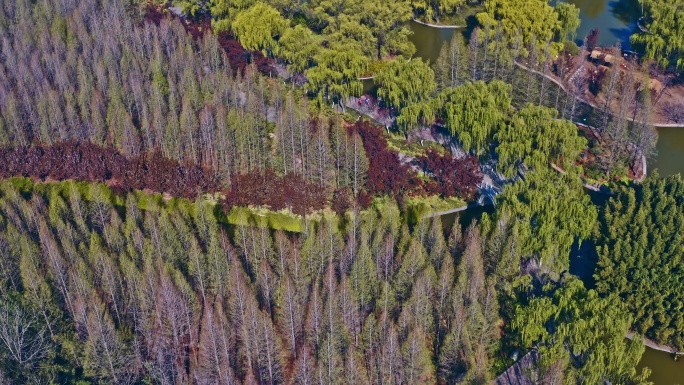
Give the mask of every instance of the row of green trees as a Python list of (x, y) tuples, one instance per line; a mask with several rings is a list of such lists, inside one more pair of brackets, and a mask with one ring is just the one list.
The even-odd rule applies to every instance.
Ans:
[[(371, 60), (381, 60), (390, 55), (400, 55), (408, 59), (416, 50), (408, 39), (411, 33), (407, 25), (413, 13), (456, 12), (466, 1), (443, 1), (426, 4), (420, 2), (364, 0), (345, 1), (335, 0), (320, 0), (302, 3), (275, 0), (269, 2), (253, 1), (231, 2), (224, 0), (184, 0), (177, 3), (186, 14), (192, 17), (206, 13), (212, 17), (212, 24), (216, 32), (229, 31), (235, 34), (242, 45), (249, 50), (259, 50), (286, 63), (291, 72), (303, 72), (309, 80), (310, 90), (326, 98), (338, 101), (360, 93), (361, 85), (358, 78), (369, 73)], [(572, 5), (562, 2), (553, 7), (546, 0), (507, 2), (485, 1), (486, 12), (478, 14), (478, 21), (487, 40), (492, 40), (495, 35), (506, 38), (503, 44), (518, 47), (524, 57), (528, 55), (525, 49), (533, 39), (549, 43), (553, 54), (558, 55), (565, 41), (574, 39), (579, 22), (579, 9)]]
[[(531, 43), (514, 47), (508, 42), (501, 22), (492, 30), (474, 29), (467, 47), (461, 34), (456, 33), (450, 42), (444, 44), (438, 59), (433, 66), (416, 58), (409, 60), (399, 59), (385, 65), (373, 80), (378, 87), (377, 95), (397, 114), (397, 127), (405, 131), (437, 122), (444, 125), (457, 139), (465, 150), (481, 155), (490, 153), (494, 144), (500, 171), (511, 177), (524, 158), (533, 163), (532, 154), (537, 149), (550, 156), (540, 157), (537, 161), (552, 161), (566, 168), (573, 164), (577, 156), (590, 144), (576, 134), (577, 129), (570, 121), (579, 119), (587, 86), (589, 66), (581, 53), (579, 63), (572, 63), (574, 43), (564, 45), (563, 53), (559, 58), (554, 52), (554, 44), (551, 40), (542, 45), (533, 34)], [(654, 155), (657, 133), (651, 124), (651, 91), (647, 69), (632, 63), (637, 69), (631, 67), (625, 70), (618, 66), (605, 70), (605, 78), (600, 85), (601, 91), (592, 119), (597, 131), (586, 134), (594, 139), (591, 144), (597, 157), (590, 174), (598, 179), (626, 176), (630, 166), (639, 163), (642, 156), (648, 158)], [(562, 86), (553, 81), (552, 67), (556, 69)], [(571, 81), (565, 82), (570, 69), (576, 72)], [(614, 47), (614, 55), (620, 55), (619, 47)], [(542, 143), (552, 138), (553, 143)]]
[(679, 175), (665, 178), (653, 175), (640, 185), (620, 188), (601, 213), (598, 227), (595, 235), (599, 257), (596, 273), (597, 289), (603, 295), (619, 295), (635, 318), (635, 330), (658, 342), (672, 346), (680, 350), (684, 348), (684, 316), (681, 310), (684, 305), (684, 295), (681, 290), (681, 285), (684, 280), (683, 244), (680, 230), (684, 214), (684, 183)]
[[(543, 168), (551, 161), (564, 168), (571, 168), (579, 155), (587, 146), (587, 141), (578, 134), (577, 128), (572, 122), (559, 118), (557, 111), (552, 108), (530, 104), (524, 105), (517, 111), (512, 105), (512, 87), (500, 80), (470, 82), (461, 78), (452, 80), (448, 79), (438, 88), (434, 79), (434, 72), (427, 64), (419, 60), (404, 61), (400, 59), (389, 64), (382, 69), (377, 77), (378, 93), (388, 104), (399, 111), (398, 125), (406, 127), (429, 124), (437, 118), (458, 139), (464, 150), (486, 155), (494, 144), (499, 170), (509, 177), (514, 176), (520, 166)], [(453, 67), (445, 63), (448, 59), (439, 62), (445, 66), (437, 68), (449, 78), (459, 70), (457, 61)], [(447, 56), (459, 49), (458, 36), (450, 43), (451, 47), (444, 51)]]
[[(556, 290), (538, 290), (538, 282), (559, 281), (573, 242), (588, 238), (598, 216), (572, 163), (584, 144), (570, 124), (545, 107), (513, 104), (510, 85), (493, 80), (504, 67), (514, 74), (514, 62), (506, 59), (503, 37), (503, 23), (498, 23), (491, 41), (485, 31), (469, 45), (470, 58), (462, 73), (454, 54), (461, 47), (456, 40), (436, 77), (424, 61), (400, 59), (387, 65), (379, 77), (386, 100), (415, 122), (438, 116), (476, 153), (494, 146), (501, 171), (510, 176), (523, 171), (496, 201), (497, 213), (464, 231), (457, 225), (445, 236), (439, 219), (425, 220), (410, 229), (395, 203), (379, 203), (370, 210), (308, 223), (304, 234), (286, 234), (255, 226), (224, 227), (216, 209), (207, 201), (190, 202), (140, 194), (114, 196), (105, 186), (74, 183), (35, 186), (24, 180), (3, 183), (0, 189), (0, 356), (3, 376), (15, 382), (170, 383), (389, 383), (486, 382), (508, 365), (507, 347), (539, 348), (543, 359), (575, 382), (640, 381), (632, 369), (640, 353), (638, 344), (615, 344), (630, 323), (627, 316), (608, 326), (595, 315), (621, 313), (614, 299), (601, 299), (571, 281), (560, 281)], [(311, 118), (309, 106), (279, 83), (250, 71), (233, 76), (215, 38), (209, 33), (201, 44), (191, 41), (178, 22), (139, 25), (131, 21), (122, 2), (22, 1), (2, 4), (3, 64), (0, 131), (6, 144), (25, 144), (32, 141), (87, 140), (119, 147), (128, 154), (158, 147), (171, 157), (206, 164), (227, 174), (269, 167), (285, 173), (294, 172), (325, 187), (356, 187), (363, 183), (366, 160), (359, 136), (348, 132), (341, 121)], [(355, 54), (342, 50), (325, 50), (331, 65), (316, 64), (321, 84), (331, 93), (349, 93), (356, 75), (346, 69)], [(259, 34), (241, 15), (256, 7), (273, 16), (268, 25), (278, 28), (282, 23), (263, 3), (247, 4), (230, 26)], [(269, 35), (277, 44), (265, 49), (277, 51), (283, 37)], [(309, 28), (288, 27), (318, 39)], [(564, 167), (564, 175), (550, 169), (549, 162)], [(341, 13), (327, 22), (345, 22)], [(564, 325), (562, 330), (546, 329), (549, 324)], [(111, 20), (104, 32), (101, 20)]]
[(411, 33), (407, 25), (413, 14), (409, 1), (355, 0), (351, 1), (329, 0), (320, 0), (308, 2), (282, 1), (276, 0), (271, 1), (183, 0), (176, 2), (189, 18), (198, 17), (207, 14), (211, 16), (214, 32), (231, 32), (247, 50), (259, 50), (286, 63), (291, 73), (304, 73), (309, 81), (309, 90), (325, 98), (339, 101), (351, 95), (359, 95), (362, 86), (358, 78), (368, 74), (371, 62), (392, 55), (411, 57), (416, 49), (408, 39)]
[(557, 383), (603, 383), (608, 379), (629, 384), (651, 384), (647, 379), (651, 371), (645, 367), (640, 374), (635, 369), (645, 348), (642, 340), (638, 338), (630, 340), (625, 339), (625, 331), (632, 325), (632, 318), (626, 310), (626, 306), (617, 296), (599, 297), (596, 291), (585, 289), (581, 281), (575, 278), (570, 278), (557, 287), (546, 288), (549, 292), (542, 296), (531, 299), (527, 305), (519, 307), (510, 326), (519, 333), (520, 341), (523, 346), (535, 346), (538, 356), (536, 378), (540, 383), (550, 384)]
[(580, 24), (580, 10), (574, 5), (562, 1), (557, 3), (555, 7), (550, 5), (548, 0), (487, 0), (485, 4), (486, 12), (477, 15), (478, 22), (486, 33), (492, 33), (496, 28), (499, 21), (504, 34), (508, 37), (510, 45), (528, 46), (534, 40), (542, 42), (552, 42), (552, 51), (557, 54), (562, 51), (563, 43), (568, 40), (572, 41), (576, 36), (576, 31)]
[[(426, 221), (411, 231), (401, 222), (399, 208), (391, 202), (380, 208), (308, 224), (308, 232), (297, 236), (255, 227), (237, 227), (228, 232), (216, 219), (208, 202), (162, 201), (159, 196), (135, 195), (116, 197), (104, 186), (70, 182), (40, 186), (21, 180), (1, 184), (0, 246), (2, 251), (0, 322), (2, 376), (16, 382), (169, 383), (253, 382), (270, 384), (314, 381), (324, 383), (434, 383), (439, 378), (491, 378), (490, 369), (499, 336), (497, 296), (492, 279), (486, 276), (479, 230), (471, 228), (463, 238), (460, 227), (455, 227), (450, 241), (445, 240), (440, 220)], [(24, 322), (25, 332), (16, 331), (4, 316)]]
[[(0, 357), (2, 378), (15, 382), (106, 383), (321, 383), (404, 384), (449, 382), (485, 383), (508, 364), (506, 346), (538, 347), (551, 366), (576, 382), (599, 380), (631, 382), (642, 344), (620, 342), (629, 323), (618, 302), (600, 299), (572, 279), (547, 293), (537, 292), (527, 274), (519, 270), (523, 238), (504, 217), (462, 231), (458, 220), (446, 234), (439, 218), (424, 220), (411, 229), (407, 226), (396, 204), (386, 200), (365, 211), (308, 222), (303, 234), (289, 234), (254, 226), (225, 227), (209, 201), (165, 200), (160, 196), (140, 193), (116, 196), (104, 185), (69, 182), (35, 185), (25, 178), (0, 182)], [(508, 337), (502, 339), (502, 319), (511, 319)], [(553, 317), (557, 331), (546, 332), (546, 317)]]

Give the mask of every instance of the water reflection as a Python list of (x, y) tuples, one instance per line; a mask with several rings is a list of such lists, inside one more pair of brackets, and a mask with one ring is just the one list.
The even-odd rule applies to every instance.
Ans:
[(585, 17), (596, 19), (603, 13), (607, 10), (608, 0), (568, 0), (567, 2), (576, 6), (581, 9), (584, 13)]
[(684, 128), (662, 128), (658, 127), (659, 139), (657, 145), (657, 157), (649, 162), (649, 174), (654, 169), (658, 169), (660, 176), (667, 176), (679, 173), (684, 175)]
[(442, 46), (446, 42), (448, 42), (456, 31), (462, 32), (462, 29), (456, 29), (432, 28), (413, 21), (410, 24), (413, 35), (409, 38), (416, 48), (416, 52), (415, 56), (434, 63), (437, 59)]
[(626, 24), (632, 24), (636, 22), (642, 13), (641, 7), (638, 0), (620, 0), (609, 3), (612, 8), (612, 14), (619, 20)]
[(643, 367), (647, 367), (651, 369), (652, 373), (649, 379), (656, 385), (673, 385), (684, 384), (684, 358), (680, 357), (678, 361), (675, 361), (672, 354), (648, 348), (647, 347), (636, 370), (640, 373)]
[(577, 32), (577, 36), (578, 42), (581, 42), (584, 38), (592, 29), (596, 28), (601, 31), (599, 38), (599, 45), (606, 46), (614, 45), (616, 42), (620, 42), (624, 48), (630, 48), (629, 39), (635, 30), (636, 22), (641, 14), (641, 9), (637, 0), (619, 0), (615, 1), (603, 0), (567, 0), (567, 2), (576, 5), (581, 11), (580, 17), (582, 22)]

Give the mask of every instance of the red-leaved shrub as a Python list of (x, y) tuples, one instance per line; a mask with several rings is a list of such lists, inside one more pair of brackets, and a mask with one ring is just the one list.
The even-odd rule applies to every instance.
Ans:
[(449, 153), (441, 155), (436, 151), (432, 149), (428, 149), (425, 156), (418, 157), (416, 160), (423, 172), (432, 179), (428, 182), (424, 182), (423, 187), (427, 193), (439, 195), (443, 197), (452, 197), (457, 196), (466, 200), (471, 200), (474, 196), (476, 192), (476, 185), (482, 181), (482, 175), (477, 157), (468, 155), (461, 159), (456, 159)]
[(0, 179), (16, 176), (30, 177), (43, 180), (48, 178), (61, 181), (71, 179), (93, 182), (108, 182), (114, 189), (126, 191), (147, 189), (157, 192), (164, 192), (174, 196), (192, 198), (201, 193), (219, 191), (219, 184), (215, 174), (197, 165), (184, 165), (169, 159), (156, 152), (128, 159), (113, 148), (101, 147), (88, 142), (65, 142), (48, 146), (37, 145), (30, 147), (0, 147)]
[(329, 207), (329, 195), (327, 190), (318, 184), (304, 180), (301, 176), (290, 173), (280, 177), (271, 168), (263, 171), (253, 170), (248, 173), (233, 176), (230, 190), (225, 193), (225, 197), (223, 202), (224, 210), (228, 211), (234, 206), (264, 206), (276, 211), (288, 208), (295, 214), (303, 215)]
[[(413, 162), (402, 162), (398, 153), (389, 148), (381, 128), (366, 122), (358, 122), (348, 129), (354, 132), (358, 132), (362, 139), (369, 162), (368, 179), (368, 191), (371, 196), (378, 195), (389, 195), (399, 200), (407, 193), (418, 195), (426, 194), (447, 197), (457, 196), (466, 200), (472, 199), (476, 192), (476, 185), (481, 182), (482, 176), (478, 159), (473, 156), (467, 156), (461, 159), (456, 159), (449, 153), (442, 155), (432, 149), (428, 149), (425, 156), (417, 157)], [(425, 181), (420, 178), (412, 166), (418, 166), (430, 180)]]
[(410, 165), (403, 163), (399, 157), (398, 153), (389, 149), (380, 127), (364, 122), (357, 122), (350, 130), (358, 132), (362, 139), (369, 163), (367, 186), (369, 191), (372, 195), (389, 195), (399, 199), (406, 192), (420, 187), (422, 182), (417, 176), (416, 172), (411, 169)]

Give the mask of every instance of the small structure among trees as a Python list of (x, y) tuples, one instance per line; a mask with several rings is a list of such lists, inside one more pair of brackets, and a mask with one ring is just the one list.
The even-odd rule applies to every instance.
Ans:
[(616, 61), (614, 56), (610, 54), (607, 54), (599, 50), (595, 49), (591, 52), (590, 57), (591, 61), (595, 64), (602, 65), (609, 67), (611, 67)]

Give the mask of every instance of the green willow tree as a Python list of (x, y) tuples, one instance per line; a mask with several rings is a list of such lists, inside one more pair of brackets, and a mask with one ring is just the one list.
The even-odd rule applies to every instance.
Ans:
[(416, 0), (412, 2), (413, 11), (417, 15), (422, 15), (426, 21), (439, 21), (440, 17), (447, 15), (451, 15), (459, 12), (461, 8), (466, 4), (466, 0)]
[(250, 51), (262, 50), (265, 53), (271, 54), (277, 50), (277, 43), (274, 37), (278, 37), (287, 29), (289, 22), (280, 15), (276, 9), (262, 2), (258, 2), (250, 8), (238, 14), (233, 23), (232, 28), (241, 45), (246, 49)]
[(380, 59), (391, 54), (399, 54), (405, 57), (409, 57), (415, 53), (415, 48), (409, 40), (411, 33), (408, 24), (412, 16), (410, 4), (407, 0), (386, 1), (380, 0), (317, 0), (310, 3), (306, 6), (312, 15), (312, 28), (333, 41), (340, 42), (347, 39), (354, 40), (369, 59)]
[(378, 95), (386, 102), (388, 106), (393, 107), (400, 111), (401, 115), (410, 114), (415, 110), (406, 108), (408, 107), (428, 103), (436, 87), (434, 76), (434, 71), (430, 68), (428, 64), (419, 59), (407, 60), (403, 58), (399, 58), (384, 66), (380, 72), (375, 76), (375, 81), (378, 86)]
[(287, 28), (278, 41), (278, 57), (284, 60), (288, 63), (288, 69), (295, 73), (301, 73), (311, 66), (320, 46), (317, 43), (316, 38), (310, 29), (301, 25), (297, 25), (293, 28)]
[(363, 13), (360, 22), (369, 28), (375, 38), (377, 46), (377, 59), (380, 60), (385, 56), (397, 53), (401, 53), (405, 57), (410, 58), (415, 52), (415, 48), (409, 39), (413, 32), (408, 28), (408, 23), (412, 17), (411, 7), (408, 1), (404, 0), (389, 1), (379, 0), (367, 0), (363, 2)]
[[(482, 26), (490, 29), (497, 25), (497, 21), (501, 22), (501, 27), (511, 46), (519, 46), (518, 49), (529, 46), (532, 41), (543, 42), (554, 42), (551, 46), (553, 54), (557, 54), (563, 47), (563, 43), (568, 37), (572, 37), (580, 23), (579, 16), (579, 10), (575, 6), (560, 2), (554, 7), (549, 4), (549, 0), (485, 0), (486, 11), (477, 15), (478, 22)], [(522, 48), (522, 56), (527, 56), (528, 52)]]
[(602, 298), (593, 290), (587, 290), (579, 279), (571, 278), (548, 295), (531, 299), (527, 305), (517, 307), (511, 325), (512, 329), (519, 337), (522, 346), (529, 348), (538, 347), (540, 383), (576, 383), (597, 384), (609, 381), (613, 383), (650, 384), (647, 380), (650, 371), (646, 369), (638, 374), (635, 369), (645, 349), (643, 341), (638, 337), (631, 340), (625, 339), (625, 333), (631, 326), (632, 318), (625, 310), (625, 303), (615, 296)]
[(550, 162), (568, 170), (574, 167), (574, 162), (578, 156), (587, 146), (587, 141), (578, 134), (577, 128), (572, 122), (558, 118), (558, 112), (553, 109), (529, 104), (521, 110), (516, 112), (509, 123), (494, 136), (498, 144), (496, 148), (499, 170), (509, 177), (514, 176), (520, 166), (524, 164), (527, 168), (546, 168)]
[(639, 0), (644, 11), (645, 31), (639, 31), (631, 37), (631, 43), (644, 47), (646, 58), (654, 60), (664, 68), (675, 68), (680, 71), (684, 69), (684, 0)]
[(561, 174), (547, 167), (527, 172), (523, 177), (511, 185), (507, 186), (497, 200), (497, 218), (506, 221), (516, 229), (522, 253), (526, 258), (535, 260), (538, 266), (545, 272), (559, 272), (568, 268), (569, 262), (568, 258), (572, 244), (577, 240), (585, 240), (589, 238), (597, 218), (597, 212), (588, 195), (584, 193), (581, 178), (570, 173)]
[(555, 10), (558, 15), (559, 22), (559, 26), (556, 37), (556, 40), (561, 42), (566, 41), (573, 41), (575, 38), (577, 29), (580, 25), (581, 21), (580, 16), (580, 9), (573, 4), (568, 3), (561, 1), (556, 4)]
[(308, 88), (322, 97), (335, 102), (340, 102), (350, 96), (355, 96), (361, 93), (363, 85), (359, 79), (367, 70), (369, 63), (368, 58), (361, 53), (358, 45), (352, 42), (336, 43), (331, 42), (329, 47), (320, 49), (314, 57), (315, 65), (304, 72), (308, 79)]
[(208, 4), (210, 12), (212, 16), (212, 28), (216, 33), (230, 31), (232, 22), (240, 12), (251, 7), (256, 2), (253, 0), (209, 0)]
[(473, 83), (468, 82), (458, 87), (446, 89), (438, 96), (440, 107), (437, 114), (444, 120), (446, 126), (453, 135), (457, 136), (466, 151), (472, 150), (479, 154), (485, 153), (494, 134), (503, 128), (511, 107), (511, 86), (500, 81), (496, 80), (487, 84), (481, 81)]

